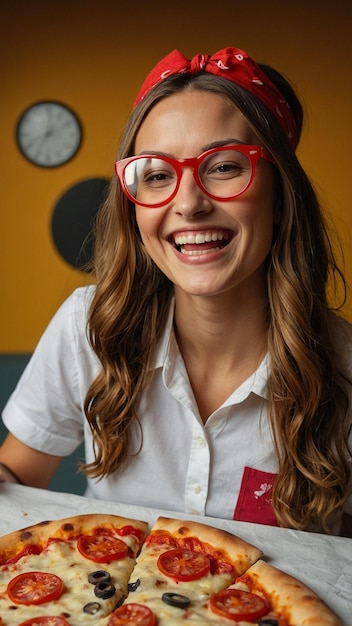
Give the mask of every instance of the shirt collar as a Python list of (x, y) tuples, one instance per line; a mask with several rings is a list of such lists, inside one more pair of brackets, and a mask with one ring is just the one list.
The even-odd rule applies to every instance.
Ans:
[[(233, 392), (225, 404), (232, 404), (240, 402), (253, 393), (265, 399), (268, 397), (267, 391), (267, 387), (269, 360), (269, 356), (267, 353), (256, 371)], [(165, 326), (157, 345), (154, 359), (151, 365), (152, 370), (164, 368), (166, 361), (170, 359), (175, 348), (178, 350), (174, 333), (173, 325), (175, 304), (173, 299), (171, 302), (169, 312)]]
[(269, 360), (269, 354), (267, 353), (260, 364), (256, 371), (234, 391), (225, 403), (224, 406), (242, 402), (252, 393), (264, 399), (268, 399), (267, 387)]
[(174, 333), (173, 327), (174, 313), (175, 304), (173, 298), (171, 302), (168, 315), (164, 329), (160, 337), (156, 347), (155, 357), (151, 365), (152, 370), (160, 368), (163, 368), (165, 362), (169, 353), (170, 343)]

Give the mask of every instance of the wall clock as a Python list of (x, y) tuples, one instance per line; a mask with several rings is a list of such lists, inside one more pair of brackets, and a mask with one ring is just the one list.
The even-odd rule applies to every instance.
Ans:
[(32, 163), (43, 168), (53, 168), (64, 164), (73, 158), (79, 149), (82, 139), (82, 128), (77, 115), (69, 106), (57, 101), (49, 100), (37, 102), (26, 108), (18, 120), (16, 127), (16, 142), (23, 156)]

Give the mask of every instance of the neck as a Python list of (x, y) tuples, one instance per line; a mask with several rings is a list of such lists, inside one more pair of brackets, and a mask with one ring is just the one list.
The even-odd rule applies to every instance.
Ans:
[(237, 363), (239, 354), (244, 356), (253, 352), (257, 354), (259, 345), (261, 353), (266, 344), (267, 328), (266, 312), (267, 302), (266, 295), (258, 300), (257, 294), (251, 303), (246, 293), (245, 303), (240, 295), (236, 297), (230, 297), (226, 294), (213, 297), (201, 297), (180, 293), (175, 293), (175, 325), (177, 337), (181, 351), (192, 352), (199, 358), (210, 358), (209, 365), (216, 356), (217, 360), (232, 354)]
[(250, 304), (247, 293), (244, 301), (239, 294), (237, 298), (224, 295), (209, 298), (189, 296), (188, 294), (178, 294), (176, 289), (175, 298), (175, 331), (180, 350), (186, 366), (190, 381), (203, 421), (230, 396), (232, 392), (256, 370), (265, 354), (267, 344), (266, 297), (258, 299), (258, 293)]

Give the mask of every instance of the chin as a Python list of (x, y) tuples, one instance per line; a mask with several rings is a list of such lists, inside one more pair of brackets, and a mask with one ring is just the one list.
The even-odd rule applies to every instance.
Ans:
[(218, 287), (206, 285), (202, 285), (196, 284), (198, 285), (175, 285), (175, 292), (181, 292), (187, 295), (197, 297), (214, 297), (222, 293), (226, 290)]

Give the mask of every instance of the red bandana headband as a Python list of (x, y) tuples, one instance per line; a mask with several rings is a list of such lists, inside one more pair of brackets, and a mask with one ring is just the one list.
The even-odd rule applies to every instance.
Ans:
[(237, 48), (227, 47), (212, 55), (197, 54), (190, 61), (176, 49), (161, 60), (157, 64), (146, 78), (134, 102), (135, 108), (149, 91), (160, 82), (171, 75), (186, 73), (195, 76), (203, 72), (223, 77), (239, 85), (259, 99), (273, 114), (287, 137), (293, 149), (295, 149), (297, 142), (294, 119), (289, 104), (275, 85), (252, 59), (243, 51)]

